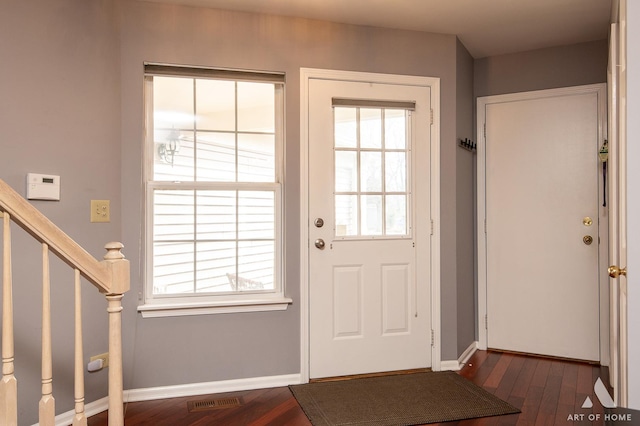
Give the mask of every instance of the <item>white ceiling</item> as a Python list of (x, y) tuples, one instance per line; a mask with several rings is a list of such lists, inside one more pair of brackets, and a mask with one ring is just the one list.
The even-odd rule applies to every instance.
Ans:
[(345, 23), (457, 35), (473, 57), (477, 58), (603, 39), (607, 37), (611, 12), (611, 0), (145, 0), (149, 1), (299, 17)]

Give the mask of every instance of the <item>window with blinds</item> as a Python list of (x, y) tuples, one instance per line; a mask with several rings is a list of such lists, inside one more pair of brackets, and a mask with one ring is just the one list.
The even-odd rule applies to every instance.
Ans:
[(284, 76), (279, 74), (188, 68), (148, 64), (145, 69), (146, 123), (146, 176), (148, 213), (147, 246), (150, 261), (147, 270), (147, 299), (156, 300), (198, 296), (232, 298), (282, 294), (280, 271), (281, 166)]

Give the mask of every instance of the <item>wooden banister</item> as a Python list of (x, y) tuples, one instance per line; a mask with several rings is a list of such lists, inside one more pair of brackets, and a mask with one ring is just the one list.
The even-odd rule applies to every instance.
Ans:
[(97, 287), (104, 293), (111, 293), (111, 280), (109, 268), (97, 260), (90, 254), (21, 196), (0, 178), (0, 211), (4, 211), (10, 214), (12, 220), (41, 243), (46, 243), (57, 256), (71, 267), (79, 269), (83, 277)]
[(122, 296), (130, 289), (130, 266), (121, 251), (123, 245), (115, 241), (104, 245), (107, 252), (102, 260), (98, 261), (9, 186), (0, 179), (0, 214), (3, 244), (2, 311), (2, 378), (0, 382), (0, 426), (17, 425), (17, 383), (14, 374), (14, 346), (10, 222), (13, 221), (42, 244), (43, 281), (42, 380), (42, 398), (40, 402), (39, 418), (42, 425), (54, 425), (55, 404), (52, 392), (50, 298), (49, 250), (55, 254), (75, 271), (75, 296), (74, 300), (75, 318), (75, 415), (73, 425), (87, 425), (84, 409), (84, 364), (82, 344), (80, 277), (84, 277), (106, 296), (109, 327), (109, 426), (123, 426), (122, 332), (121, 327)]

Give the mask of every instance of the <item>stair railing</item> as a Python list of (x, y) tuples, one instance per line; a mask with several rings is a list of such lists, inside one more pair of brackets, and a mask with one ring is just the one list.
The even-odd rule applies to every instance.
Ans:
[(17, 380), (14, 374), (14, 341), (10, 225), (12, 221), (42, 244), (42, 276), (42, 395), (39, 405), (39, 425), (55, 425), (55, 401), (52, 391), (53, 387), (52, 366), (49, 253), (53, 253), (74, 270), (75, 298), (74, 302), (75, 322), (74, 392), (75, 404), (74, 426), (87, 424), (84, 403), (84, 364), (82, 344), (81, 301), (81, 276), (92, 284), (106, 297), (109, 322), (109, 354), (108, 425), (124, 425), (122, 364), (121, 299), (130, 288), (130, 266), (121, 251), (123, 245), (115, 241), (104, 245), (107, 252), (101, 262), (97, 260), (4, 182), (0, 179), (0, 219), (2, 223), (2, 248), (2, 379), (0, 383), (0, 426), (17, 426)]

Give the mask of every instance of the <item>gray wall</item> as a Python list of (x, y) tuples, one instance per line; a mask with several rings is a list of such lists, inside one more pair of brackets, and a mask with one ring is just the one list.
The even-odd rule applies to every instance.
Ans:
[[(0, 15), (0, 177), (24, 195), (26, 172), (35, 172), (61, 175), (61, 202), (34, 201), (33, 204), (96, 257), (102, 258), (104, 243), (121, 238), (120, 194), (120, 148), (119, 35), (118, 11), (112, 0), (79, 1), (75, 0), (37, 1), (3, 0)], [(41, 261), (40, 246), (19, 229), (13, 227), (13, 261), (16, 340), (15, 345), (19, 399), (19, 424), (37, 423), (37, 405), (40, 398)], [(73, 272), (56, 259), (51, 258), (52, 288), (54, 390), (59, 413), (73, 409), (73, 303)], [(107, 352), (107, 324), (106, 301), (91, 285), (85, 283), (83, 297), (85, 356)], [(111, 199), (113, 204), (111, 224), (89, 224), (90, 199)], [(94, 401), (107, 393), (107, 371), (86, 375), (86, 401)]]
[[(456, 150), (456, 192), (457, 206), (456, 213), (457, 274), (456, 305), (457, 337), (455, 344), (456, 352), (444, 359), (456, 359), (476, 340), (475, 277), (475, 173), (476, 154), (459, 147)], [(457, 60), (456, 109), (456, 143), (466, 138), (476, 141), (474, 134), (474, 104), (468, 100), (473, 98), (473, 83), (474, 61), (462, 44), (458, 41), (457, 48)]]
[[(455, 36), (347, 25), (310, 20), (137, 2), (125, 2), (122, 21), (122, 120), (123, 160), (122, 169), (123, 235), (128, 257), (133, 260), (134, 294), (142, 291), (142, 277), (138, 267), (143, 252), (139, 244), (142, 220), (141, 154), (143, 101), (142, 90), (144, 61), (232, 68), (282, 71), (286, 73), (286, 176), (285, 189), (286, 239), (286, 294), (295, 301), (286, 312), (219, 315), (162, 319), (142, 319), (133, 315), (126, 323), (133, 330), (125, 341), (127, 365), (134, 368), (127, 377), (126, 387), (136, 388), (300, 372), (299, 211), (299, 133), (299, 67), (307, 67), (441, 77), (442, 189), (442, 268), (447, 271), (456, 270), (456, 163), (457, 102), (472, 105), (471, 92), (461, 97), (456, 96), (457, 55), (465, 49), (458, 45)], [(457, 358), (457, 330), (459, 323), (443, 317), (443, 359)], [(455, 274), (444, 273), (442, 281), (442, 311), (448, 313), (457, 302)], [(138, 302), (133, 296), (126, 300), (126, 312), (134, 313)], [(465, 200), (463, 209), (472, 210), (472, 200)], [(467, 85), (471, 85), (472, 75), (466, 73)], [(474, 328), (473, 318), (460, 321), (472, 321), (465, 326)], [(182, 364), (174, 362), (181, 359), (189, 360)]]
[(596, 41), (571, 45), (478, 59), (474, 64), (474, 93), (476, 97), (519, 92), (590, 84), (606, 82), (606, 74), (608, 59), (608, 40)]

